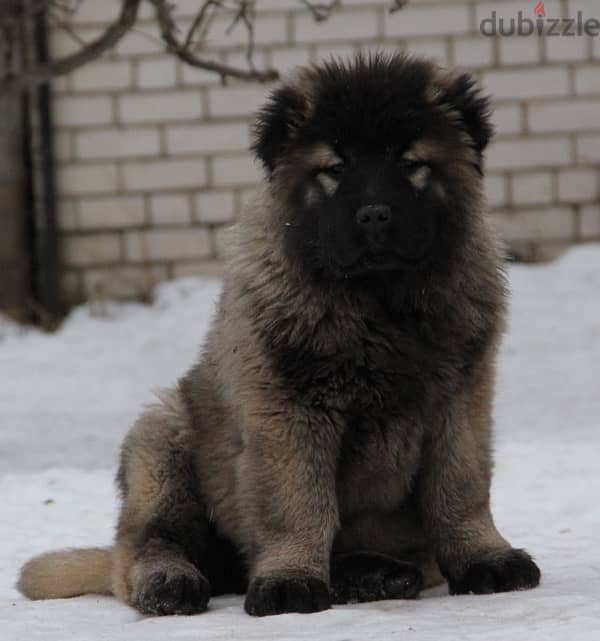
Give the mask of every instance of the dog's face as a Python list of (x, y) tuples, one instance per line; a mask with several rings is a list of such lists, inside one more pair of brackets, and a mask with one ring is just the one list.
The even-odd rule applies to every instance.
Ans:
[(430, 63), (400, 56), (390, 57), (376, 56), (369, 59), (359, 58), (348, 66), (337, 62), (300, 71), (272, 95), (270, 100), (259, 115), (254, 148), (268, 172), (273, 193), (282, 206), (270, 223), (282, 226), (287, 254), (310, 270), (332, 277), (347, 278), (357, 275), (422, 268), (452, 251), (469, 227), (468, 217), (478, 215), (483, 152), (492, 134), (487, 112), (487, 101), (479, 96), (469, 75), (446, 75)]

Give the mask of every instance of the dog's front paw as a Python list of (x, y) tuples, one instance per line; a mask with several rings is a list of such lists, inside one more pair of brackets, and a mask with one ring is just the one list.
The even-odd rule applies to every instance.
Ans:
[(289, 576), (268, 576), (266, 577), (258, 577), (252, 580), (248, 589), (245, 602), (245, 609), (248, 614), (255, 616), (266, 616), (292, 612), (301, 613), (308, 613), (320, 611), (330, 608), (331, 603), (328, 585), (320, 579), (313, 577)]
[(449, 580), (450, 593), (455, 594), (465, 594), (469, 593), (484, 594), (530, 589), (535, 587), (539, 584), (541, 575), (540, 570), (527, 552), (517, 549), (512, 549), (497, 555), (470, 562), (461, 578)]

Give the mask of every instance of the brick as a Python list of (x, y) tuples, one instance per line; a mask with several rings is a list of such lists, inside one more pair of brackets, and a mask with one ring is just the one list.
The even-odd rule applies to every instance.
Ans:
[(533, 172), (514, 176), (512, 177), (512, 202), (517, 205), (538, 204), (551, 203), (553, 200), (553, 175), (548, 172)]
[(559, 172), (558, 181), (559, 200), (562, 202), (587, 202), (596, 199), (600, 194), (600, 187), (598, 175), (595, 170), (579, 169), (570, 169)]
[(79, 220), (77, 202), (74, 200), (62, 197), (58, 200), (57, 207), (57, 224), (59, 229), (63, 231), (69, 231), (76, 230), (79, 226)]
[(271, 50), (270, 55), (270, 66), (278, 69), (282, 74), (297, 66), (309, 64), (311, 58), (310, 51), (307, 47), (299, 47), (291, 48), (276, 48)]
[(142, 225), (145, 221), (145, 211), (143, 198), (138, 196), (129, 196), (127, 197), (114, 197), (104, 198), (82, 199), (80, 203), (80, 228), (85, 229), (104, 229), (109, 228), (120, 229)]
[(577, 160), (581, 163), (595, 163), (600, 162), (600, 135), (579, 135), (577, 138)]
[(492, 93), (498, 99), (533, 98), (536, 97), (565, 96), (569, 95), (569, 77), (568, 70), (563, 68), (538, 68), (532, 69), (491, 71), (483, 74), (483, 83), (486, 89)]
[(132, 69), (129, 61), (112, 61), (108, 62), (94, 62), (74, 72), (71, 77), (72, 88), (76, 91), (100, 91), (126, 89), (131, 87), (132, 79)]
[(200, 92), (194, 91), (171, 91), (167, 93), (150, 93), (123, 95), (119, 97), (117, 104), (117, 110), (119, 121), (128, 124), (156, 122), (174, 122), (197, 119), (202, 116), (202, 104)]
[(210, 238), (210, 233), (207, 229), (193, 228), (185, 229), (168, 229), (139, 231), (126, 233), (125, 240), (126, 260), (134, 262), (145, 262), (153, 260), (179, 260), (189, 258), (201, 258), (210, 256), (212, 252)]
[(551, 61), (562, 62), (583, 60), (587, 58), (587, 46), (588, 42), (586, 37), (572, 36), (574, 37), (564, 37), (545, 37), (546, 55), (547, 60)]
[(59, 130), (54, 131), (53, 141), (54, 145), (53, 150), (53, 156), (56, 160), (61, 161), (71, 160), (72, 152), (71, 142), (72, 140), (70, 131)]
[(76, 23), (113, 23), (118, 18), (122, 2), (119, 0), (102, 0), (102, 3), (95, 0), (84, 0), (77, 5), (77, 10), (73, 12), (72, 21)]
[(247, 124), (230, 123), (226, 124), (213, 124), (194, 126), (173, 126), (166, 129), (167, 152), (172, 154), (183, 153), (207, 153), (223, 151), (244, 151), (248, 149), (250, 143), (249, 136), (249, 128)]
[(453, 44), (453, 57), (455, 65), (471, 68), (478, 68), (492, 66), (494, 54), (493, 47), (493, 39), (478, 37), (456, 39)]
[(506, 205), (507, 201), (507, 182), (505, 177), (500, 175), (487, 175), (485, 179), (485, 185), (484, 189), (487, 200), (488, 207), (494, 208)]
[(126, 190), (146, 190), (155, 191), (165, 189), (174, 189), (184, 187), (200, 187), (206, 185), (206, 163), (203, 159), (173, 160), (169, 159), (144, 162), (128, 162), (123, 165), (124, 182)]
[(519, 105), (514, 105), (506, 104), (493, 107), (492, 121), (496, 129), (497, 134), (501, 135), (516, 134), (521, 133), (523, 129), (523, 123), (522, 110)]
[(216, 73), (184, 64), (181, 67), (181, 81), (184, 86), (197, 87), (201, 86), (220, 85), (222, 84), (220, 78)]
[(160, 58), (143, 60), (139, 62), (137, 70), (136, 86), (144, 89), (157, 88), (166, 88), (175, 86), (177, 79), (176, 58), (173, 56), (166, 58)]
[(418, 56), (428, 57), (434, 59), (441, 64), (446, 64), (450, 62), (449, 52), (449, 48), (445, 42), (438, 37), (434, 39), (422, 38), (405, 40), (407, 51)]
[(269, 92), (269, 88), (256, 85), (247, 85), (243, 86), (221, 87), (209, 88), (209, 112), (212, 117), (239, 116), (245, 116), (259, 109), (265, 100)]
[(503, 238), (508, 241), (523, 241), (530, 240), (534, 241), (574, 239), (576, 229), (574, 212), (569, 208), (545, 208), (528, 210), (492, 212), (492, 217)]
[(244, 155), (223, 157), (217, 157), (213, 159), (213, 179), (215, 186), (251, 185), (259, 182), (262, 177), (254, 157), (249, 154)]
[(278, 16), (258, 16), (255, 22), (255, 31), (254, 35), (256, 43), (260, 43), (261, 46), (286, 43), (288, 39), (287, 17), (280, 15)]
[(198, 0), (177, 0), (177, 2), (173, 4), (174, 11), (174, 15), (178, 17), (192, 17), (192, 18), (196, 16), (200, 7)]
[(170, 194), (165, 195), (159, 195), (153, 196), (150, 200), (150, 218), (153, 225), (162, 226), (168, 225), (185, 224), (191, 221), (190, 203), (188, 195)]
[(577, 12), (580, 11), (584, 14), (584, 19), (594, 18), (598, 18), (598, 7), (597, 0), (569, 0), (567, 10), (567, 14), (572, 17), (576, 17)]
[(234, 194), (230, 191), (212, 191), (198, 194), (195, 199), (196, 215), (196, 219), (201, 222), (210, 223), (221, 223), (233, 221), (235, 212)]
[[(239, 20), (234, 28), (230, 30), (233, 15), (230, 11), (229, 15), (222, 14), (213, 19), (203, 44), (206, 49), (213, 51), (223, 49), (246, 46), (248, 42), (248, 33), (243, 23)], [(255, 43), (264, 43), (264, 38), (269, 39), (273, 42), (281, 42), (286, 40), (287, 32), (284, 16), (270, 16), (260, 15), (255, 22)], [(179, 20), (181, 28), (186, 31), (192, 20)], [(271, 29), (272, 35), (268, 36)]]
[(593, 239), (600, 239), (600, 208), (597, 204), (584, 207), (580, 210), (580, 226), (579, 233), (581, 238), (586, 240)]
[(138, 129), (105, 129), (81, 132), (76, 135), (76, 153), (79, 158), (88, 159), (121, 158), (145, 156), (156, 156), (160, 150), (159, 134), (157, 129), (146, 128)]
[(113, 113), (112, 102), (110, 98), (105, 96), (91, 97), (60, 96), (53, 100), (53, 115), (55, 127), (64, 127), (106, 124), (112, 121)]
[(371, 10), (358, 11), (351, 10), (343, 12), (339, 11), (332, 12), (327, 21), (316, 22), (309, 12), (298, 13), (294, 15), (293, 29), (294, 41), (298, 43), (313, 42), (328, 42), (338, 40), (346, 40), (376, 38), (378, 34), (377, 14)]
[(173, 270), (175, 278), (195, 276), (201, 276), (205, 278), (217, 278), (221, 279), (223, 275), (223, 265), (222, 261), (212, 260), (204, 260), (202, 261), (192, 261), (177, 263), (174, 266)]
[(68, 266), (85, 266), (112, 263), (119, 261), (121, 257), (120, 252), (120, 242), (118, 233), (103, 233), (83, 236), (74, 236), (68, 235), (63, 238), (62, 247), (63, 263)]
[(499, 47), (499, 56), (501, 65), (517, 65), (537, 63), (541, 60), (541, 52), (540, 39), (537, 37), (522, 37), (516, 36), (514, 37), (503, 37), (498, 39)]
[(89, 299), (137, 299), (147, 302), (151, 300), (154, 287), (159, 282), (167, 279), (168, 273), (166, 266), (152, 265), (146, 265), (142, 267), (130, 266), (124, 266), (97, 268), (85, 270), (83, 275), (84, 291)]
[(57, 184), (59, 194), (68, 195), (111, 193), (117, 190), (117, 173), (116, 166), (108, 163), (103, 164), (83, 165), (67, 165), (59, 168), (57, 172)]
[(570, 141), (565, 137), (542, 139), (528, 139), (524, 138), (497, 142), (490, 147), (487, 156), (487, 162), (489, 170), (515, 169), (558, 166), (570, 164), (571, 160)]
[(580, 66), (575, 69), (575, 90), (578, 95), (595, 94), (600, 94), (600, 68), (598, 64), (593, 66)]
[[(247, 57), (245, 51), (237, 50), (225, 52), (224, 59), (225, 63), (233, 67), (244, 69), (249, 69)], [(253, 57), (254, 63), (256, 69), (266, 69), (269, 67), (268, 62), (268, 57), (266, 52), (256, 48), (255, 49)]]
[(352, 58), (356, 55), (357, 47), (352, 44), (338, 44), (336, 45), (328, 44), (315, 47), (314, 61), (318, 63), (331, 60), (333, 58), (338, 58), (347, 59)]
[(470, 31), (471, 24), (469, 7), (467, 5), (447, 6), (414, 7), (409, 5), (404, 9), (386, 17), (384, 24), (384, 36), (389, 37), (409, 37), (419, 35), (432, 35), (437, 34), (442, 35), (466, 33)]
[(256, 4), (256, 8), (257, 12), (276, 11), (282, 9), (282, 5), (281, 0), (259, 0)]
[(120, 40), (115, 49), (116, 53), (121, 56), (130, 56), (148, 54), (160, 54), (164, 52), (164, 46), (161, 41), (158, 28), (155, 24), (146, 24), (137, 31), (130, 31)]
[(600, 129), (600, 99), (595, 100), (589, 99), (578, 99), (580, 100), (551, 103), (550, 102), (530, 105), (528, 109), (528, 120), (530, 131), (537, 132), (574, 131), (589, 129)]

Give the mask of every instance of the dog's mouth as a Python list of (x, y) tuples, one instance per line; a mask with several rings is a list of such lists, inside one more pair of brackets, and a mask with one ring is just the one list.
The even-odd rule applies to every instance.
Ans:
[(343, 266), (341, 269), (345, 278), (371, 273), (396, 271), (417, 269), (423, 266), (427, 261), (429, 253), (426, 248), (422, 251), (406, 255), (393, 251), (374, 252), (370, 251), (363, 254), (356, 261), (351, 264)]

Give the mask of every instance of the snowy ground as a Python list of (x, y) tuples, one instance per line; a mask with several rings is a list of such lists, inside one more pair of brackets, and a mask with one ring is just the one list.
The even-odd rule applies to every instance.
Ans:
[(577, 641), (600, 638), (600, 245), (575, 249), (554, 264), (534, 267), (514, 266), (510, 271), (513, 294), (511, 325), (501, 356), (497, 408), (497, 467), (493, 496), (497, 524), (509, 539), (533, 552), (543, 571), (543, 585), (536, 591), (489, 596), (448, 597), (441, 589), (427, 593), (417, 602), (389, 602), (341, 607), (315, 615), (288, 615), (257, 620), (243, 614), (241, 597), (213, 599), (209, 612), (196, 617), (145, 618), (113, 599), (91, 596), (68, 600), (29, 603), (13, 587), (19, 566), (32, 554), (56, 547), (109, 544), (115, 519), (114, 467), (119, 443), (143, 403), (152, 400), (150, 389), (171, 384), (192, 362), (208, 322), (219, 286), (215, 281), (185, 280), (159, 287), (156, 306), (110, 305), (108, 318), (94, 316), (87, 306), (75, 311), (58, 334), (47, 336), (0, 321), (0, 633), (1, 641), (100, 641), (184, 639), (295, 640), (478, 640)]

